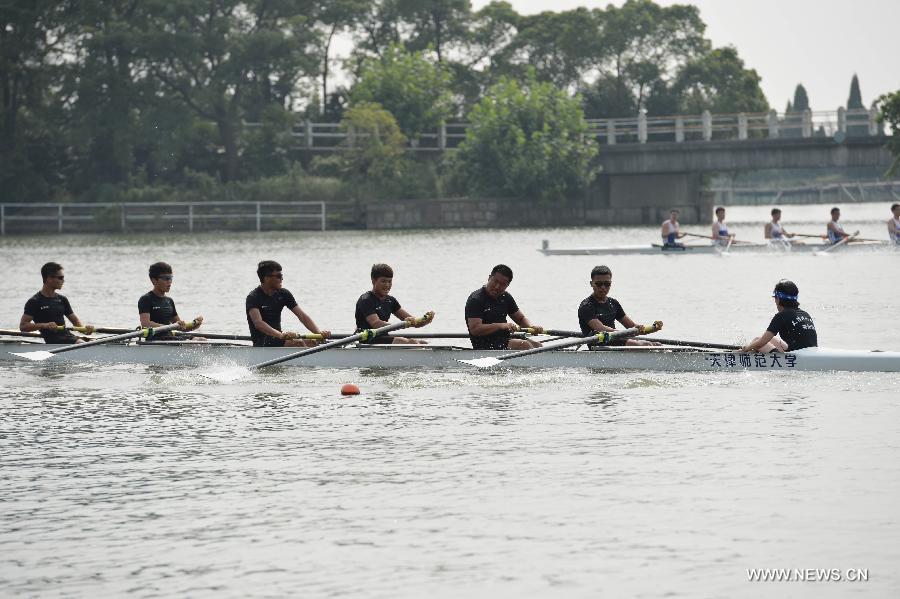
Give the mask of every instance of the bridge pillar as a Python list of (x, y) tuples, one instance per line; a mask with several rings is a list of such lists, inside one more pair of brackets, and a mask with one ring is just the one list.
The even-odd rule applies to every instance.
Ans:
[(869, 111), (869, 136), (876, 136), (880, 134), (879, 127), (880, 129), (880, 124), (878, 123), (878, 119), (879, 111), (875, 107), (871, 107)]
[(847, 125), (846, 110), (844, 107), (838, 107), (837, 112), (837, 132), (841, 133), (846, 134)]
[(748, 121), (747, 117), (745, 113), (738, 113), (738, 140), (746, 140), (748, 137)]
[(702, 194), (702, 182), (700, 173), (656, 173), (652, 174), (618, 175), (601, 175), (593, 186), (595, 197), (594, 205), (605, 215), (604, 220), (607, 224), (630, 225), (652, 225), (661, 223), (668, 215), (671, 208), (678, 208), (681, 212), (681, 221), (686, 224), (702, 223), (711, 218), (713, 197)]
[(704, 110), (702, 114), (702, 119), (703, 137), (704, 141), (710, 141), (712, 136), (712, 119), (711, 114), (708, 110)]
[(808, 138), (812, 136), (812, 113), (810, 109), (806, 109), (803, 113), (802, 118), (802, 135), (804, 138)]
[(684, 120), (682, 116), (676, 116), (675, 121), (675, 141), (678, 143), (684, 142)]
[(768, 115), (767, 119), (768, 127), (768, 134), (769, 138), (779, 138), (778, 123), (778, 116), (776, 110), (771, 110)]
[(313, 126), (310, 120), (308, 118), (305, 122), (305, 131), (304, 129), (305, 137), (305, 149), (311, 149), (313, 146)]
[(446, 122), (441, 121), (438, 132), (438, 141), (439, 149), (443, 152), (446, 148), (446, 139), (447, 141), (446, 132)]
[(642, 109), (639, 113), (637, 118), (638, 130), (638, 134), (639, 142), (643, 144), (647, 142), (647, 120), (646, 111)]
[(616, 138), (615, 121), (612, 119), (608, 119), (606, 123), (607, 141), (608, 145), (616, 145)]

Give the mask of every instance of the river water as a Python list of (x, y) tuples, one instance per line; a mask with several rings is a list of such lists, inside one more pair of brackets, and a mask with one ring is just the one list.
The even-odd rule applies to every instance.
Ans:
[[(872, 373), (603, 373), (584, 371), (423, 371), (274, 369), (231, 385), (200, 382), (191, 369), (0, 363), (0, 596), (132, 596), (599, 597), (844, 597), (896, 597), (900, 592), (900, 468), (900, 375)], [(284, 265), (285, 285), (323, 328), (351, 330), (355, 300), (367, 287), (370, 264), (385, 261), (395, 267), (394, 293), (411, 312), (437, 311), (432, 330), (463, 331), (463, 302), (499, 261), (516, 271), (510, 290), (531, 320), (548, 327), (573, 329), (592, 265), (606, 262), (615, 274), (611, 293), (638, 322), (662, 319), (666, 336), (736, 343), (762, 332), (773, 314), (771, 287), (783, 276), (799, 283), (802, 305), (816, 320), (821, 346), (900, 350), (895, 323), (899, 290), (896, 252), (801, 255), (545, 257), (536, 251), (545, 238), (555, 247), (631, 244), (656, 240), (657, 228), (599, 228), (468, 231), (279, 233), (141, 237), (53, 236), (0, 239), (0, 327), (16, 327), (25, 300), (40, 287), (39, 265), (53, 259), (66, 266), (65, 293), (82, 320), (108, 326), (135, 326), (137, 298), (149, 289), (145, 268), (155, 260), (169, 261), (176, 271), (172, 293), (183, 316), (205, 315), (207, 331), (246, 333), (243, 299), (255, 286), (255, 262), (272, 257)], [(838, 570), (841, 582), (750, 582), (749, 568), (813, 569)], [(844, 206), (845, 228), (885, 239), (885, 205)], [(730, 225), (742, 239), (759, 240), (767, 208), (729, 207)], [(786, 228), (819, 233), (829, 206), (785, 207)], [(348, 381), (360, 385), (362, 395), (342, 398), (338, 388)], [(847, 570), (865, 570), (868, 581), (849, 581)]]

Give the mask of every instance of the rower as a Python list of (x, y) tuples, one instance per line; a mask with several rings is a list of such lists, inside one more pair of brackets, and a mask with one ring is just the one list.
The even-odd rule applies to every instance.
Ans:
[(94, 331), (93, 325), (82, 325), (81, 319), (73, 312), (68, 298), (56, 292), (64, 285), (64, 273), (63, 268), (60, 264), (53, 262), (48, 262), (41, 267), (41, 274), (43, 282), (42, 288), (26, 302), (20, 321), (19, 329), (23, 332), (29, 332), (38, 331), (47, 344), (67, 344), (78, 343), (83, 341), (64, 328), (66, 318), (76, 327), (84, 327), (84, 332), (89, 335)]
[(817, 347), (817, 334), (813, 321), (808, 313), (800, 309), (798, 301), (799, 291), (797, 285), (788, 280), (781, 280), (776, 284), (772, 296), (775, 300), (777, 313), (772, 319), (766, 331), (740, 350), (747, 352), (788, 352), (810, 347)]
[(764, 234), (765, 239), (778, 242), (787, 245), (791, 243), (787, 238), (793, 238), (795, 234), (787, 232), (780, 224), (782, 212), (779, 208), (773, 208), (771, 211), (772, 221), (766, 224)]
[(312, 333), (321, 335), (325, 339), (331, 336), (328, 330), (320, 330), (312, 319), (300, 308), (291, 292), (282, 287), (283, 275), (281, 264), (271, 260), (266, 260), (258, 263), (257, 274), (261, 285), (249, 293), (246, 299), (246, 315), (252, 341), (254, 346), (278, 347), (315, 346), (317, 342), (298, 339), (298, 334), (290, 331), (281, 332), (281, 313), (285, 307), (295, 314), (302, 324)]
[(900, 245), (900, 203), (896, 203), (891, 206), (892, 215), (892, 219), (887, 221), (889, 235), (892, 242), (897, 245)]
[[(536, 334), (543, 333), (543, 328), (532, 325), (519, 308), (512, 295), (505, 292), (513, 277), (513, 272), (507, 265), (499, 264), (493, 268), (485, 285), (470, 294), (465, 306), (466, 323), (473, 349), (509, 349), (513, 350), (528, 349), (542, 346), (539, 342), (526, 339), (511, 339), (511, 333), (518, 331), (520, 327), (533, 329)], [(506, 322), (508, 315), (516, 324)]]
[[(578, 311), (578, 319), (583, 335), (588, 336), (600, 331), (615, 331), (615, 321), (621, 322), (626, 328), (641, 327), (627, 315), (619, 302), (615, 299), (608, 296), (612, 281), (612, 273), (608, 266), (603, 265), (592, 268), (591, 279), (589, 283), (593, 292), (579, 304)], [(630, 338), (626, 339), (619, 338), (610, 341), (608, 345), (623, 346), (651, 346), (660, 344), (647, 340)]]
[[(434, 312), (429, 310), (421, 321), (402, 308), (398, 300), (389, 294), (392, 287), (393, 271), (389, 265), (381, 263), (372, 266), (370, 274), (373, 288), (360, 296), (356, 304), (355, 316), (357, 333), (369, 329), (375, 329), (388, 325), (391, 314), (408, 322), (410, 326), (418, 328), (427, 325), (433, 320)], [(359, 343), (382, 344), (425, 344), (425, 341), (398, 336), (381, 335)]]
[(715, 210), (716, 221), (712, 225), (712, 235), (713, 243), (717, 245), (727, 246), (734, 241), (735, 235), (730, 233), (724, 221), (725, 217), (725, 207), (717, 207)]
[[(179, 317), (173, 299), (165, 294), (170, 291), (174, 277), (172, 267), (164, 262), (157, 262), (149, 266), (148, 275), (153, 286), (151, 290), (139, 298), (138, 309), (141, 329), (154, 328), (178, 322), (182, 330), (191, 330), (201, 326), (204, 317), (198, 316), (188, 324)], [(170, 331), (159, 335), (148, 336), (147, 341), (175, 340), (175, 334)]]
[(684, 237), (686, 235), (680, 232), (678, 220), (679, 211), (674, 209), (670, 213), (670, 218), (662, 223), (661, 232), (664, 247), (673, 247), (684, 248), (683, 244), (678, 243), (676, 240)]
[(827, 226), (827, 233), (828, 239), (831, 244), (835, 244), (840, 242), (844, 239), (850, 237), (838, 223), (840, 216), (840, 209), (836, 207), (831, 209), (831, 220)]

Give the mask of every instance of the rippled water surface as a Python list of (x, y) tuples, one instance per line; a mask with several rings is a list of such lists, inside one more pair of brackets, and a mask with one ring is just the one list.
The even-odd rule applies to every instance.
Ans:
[[(193, 370), (149, 367), (0, 363), (0, 596), (134, 596), (619, 597), (899, 596), (900, 375), (869, 373), (607, 373), (586, 371), (322, 370), (276, 368), (230, 385), (201, 382)], [(822, 345), (900, 350), (894, 323), (898, 296), (897, 254), (574, 257), (542, 257), (536, 250), (544, 237), (557, 246), (640, 243), (656, 230), (587, 228), (560, 230), (278, 233), (188, 236), (7, 238), (0, 241), (0, 327), (14, 327), (26, 299), (40, 287), (39, 265), (54, 258), (66, 266), (66, 294), (83, 320), (111, 326), (134, 326), (137, 298), (148, 290), (146, 266), (157, 259), (174, 264), (173, 295), (183, 315), (205, 314), (210, 332), (245, 332), (243, 298), (255, 285), (255, 262), (272, 257), (284, 264), (286, 285), (322, 327), (349, 331), (356, 297), (367, 289), (368, 267), (379, 260), (395, 266), (395, 295), (412, 312), (438, 311), (434, 330), (463, 331), (463, 303), (498, 261), (516, 270), (510, 290), (531, 320), (557, 328), (572, 328), (593, 265), (604, 261), (614, 270), (613, 294), (636, 320), (664, 319), (666, 336), (735, 343), (762, 332), (773, 312), (770, 288), (781, 276), (800, 285), (802, 304), (816, 320)], [(747, 568), (868, 569), (868, 582), (748, 582)], [(844, 206), (845, 218), (866, 235), (883, 237), (882, 206)], [(757, 239), (765, 208), (734, 208), (729, 216), (742, 238)], [(791, 207), (799, 231), (820, 228), (815, 207)], [(343, 398), (338, 391), (346, 381), (359, 384), (362, 395)]]

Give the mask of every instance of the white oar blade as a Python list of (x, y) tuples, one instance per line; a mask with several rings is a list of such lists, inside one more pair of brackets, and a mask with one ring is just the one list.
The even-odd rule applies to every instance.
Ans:
[(29, 360), (34, 361), (42, 361), (51, 358), (54, 354), (48, 351), (35, 351), (33, 352), (26, 352), (22, 353), (8, 352), (12, 355)]
[(502, 361), (497, 359), (493, 357), (483, 357), (485, 358), (480, 358), (468, 360), (456, 360), (459, 362), (473, 366), (481, 368), (488, 368), (502, 363)]

